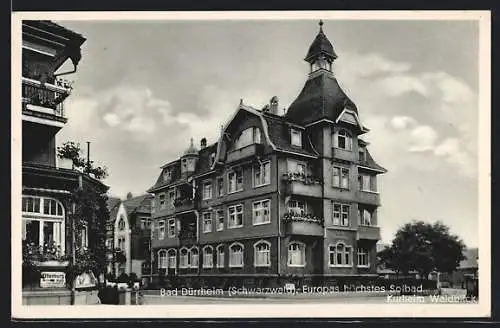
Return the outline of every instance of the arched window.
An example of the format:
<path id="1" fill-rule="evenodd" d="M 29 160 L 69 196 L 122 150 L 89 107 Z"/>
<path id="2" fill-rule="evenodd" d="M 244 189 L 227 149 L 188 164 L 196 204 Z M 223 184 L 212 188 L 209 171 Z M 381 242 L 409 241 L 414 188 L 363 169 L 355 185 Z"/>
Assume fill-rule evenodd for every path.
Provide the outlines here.
<path id="1" fill-rule="evenodd" d="M 218 269 L 219 268 L 223 268 L 225 265 L 225 258 L 224 245 L 218 245 L 216 249 L 217 253 L 217 258 L 216 260 Z"/>
<path id="2" fill-rule="evenodd" d="M 305 253 L 306 247 L 304 243 L 296 241 L 293 241 L 289 243 L 288 248 L 288 266 L 298 266 L 300 267 L 305 266 L 306 261 L 305 260 Z"/>
<path id="3" fill-rule="evenodd" d="M 186 248 L 182 248 L 180 251 L 180 260 L 179 267 L 182 268 L 187 268 L 189 264 L 189 253 L 187 249 Z"/>
<path id="4" fill-rule="evenodd" d="M 261 142 L 261 132 L 259 128 L 255 127 L 251 127 L 242 131 L 239 136 L 235 139 L 234 145 L 234 149 L 239 149 L 255 143 L 260 144 Z"/>
<path id="5" fill-rule="evenodd" d="M 123 216 L 124 215 L 120 216 L 120 218 L 118 224 L 118 228 L 121 232 L 122 231 L 125 229 L 125 220 Z"/>
<path id="6" fill-rule="evenodd" d="M 177 262 L 176 257 L 176 250 L 174 249 L 169 249 L 168 254 L 168 267 L 175 270 Z"/>
<path id="7" fill-rule="evenodd" d="M 352 138 L 351 134 L 347 131 L 343 129 L 342 129 L 334 133 L 334 146 L 341 149 L 348 150 L 352 150 Z"/>
<path id="8" fill-rule="evenodd" d="M 265 241 L 260 241 L 255 244 L 254 245 L 254 266 L 259 267 L 269 267 L 270 265 L 270 251 L 271 247 L 269 242 Z"/>
<path id="9" fill-rule="evenodd" d="M 336 243 L 338 244 L 329 246 L 329 266 L 352 266 L 352 247 L 344 244 L 345 243 Z"/>
<path id="10" fill-rule="evenodd" d="M 166 269 L 167 267 L 167 251 L 165 250 L 162 250 L 158 251 L 158 268 L 162 269 Z"/>
<path id="11" fill-rule="evenodd" d="M 199 253 L 197 248 L 195 247 L 193 247 L 190 251 L 190 267 L 193 268 L 197 268 L 199 264 Z"/>
<path id="12" fill-rule="evenodd" d="M 55 246 L 61 256 L 64 253 L 65 243 L 65 213 L 64 208 L 61 202 L 53 198 L 45 197 L 41 197 L 22 195 L 22 234 L 23 242 L 36 245 L 43 247 L 48 247 Z"/>
<path id="13" fill-rule="evenodd" d="M 229 266 L 232 267 L 242 267 L 244 266 L 244 262 L 243 255 L 244 247 L 242 244 L 238 243 L 233 243 L 229 248 Z"/>
<path id="14" fill-rule="evenodd" d="M 212 268 L 213 266 L 213 247 L 208 245 L 203 248 L 203 267 L 206 268 Z"/>

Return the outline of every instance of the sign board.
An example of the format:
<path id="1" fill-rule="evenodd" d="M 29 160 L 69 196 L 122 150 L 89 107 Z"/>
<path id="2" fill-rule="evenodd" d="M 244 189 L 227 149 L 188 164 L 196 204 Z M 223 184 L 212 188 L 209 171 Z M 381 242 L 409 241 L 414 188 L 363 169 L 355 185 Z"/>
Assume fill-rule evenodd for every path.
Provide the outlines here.
<path id="1" fill-rule="evenodd" d="M 65 273 L 63 272 L 41 272 L 40 283 L 40 287 L 43 288 L 58 288 L 65 287 L 66 285 Z"/>
<path id="2" fill-rule="evenodd" d="M 97 286 L 97 280 L 94 275 L 93 273 L 89 273 L 85 272 L 76 277 L 76 278 L 74 282 L 75 286 L 76 289 L 85 288 L 89 288 Z"/>

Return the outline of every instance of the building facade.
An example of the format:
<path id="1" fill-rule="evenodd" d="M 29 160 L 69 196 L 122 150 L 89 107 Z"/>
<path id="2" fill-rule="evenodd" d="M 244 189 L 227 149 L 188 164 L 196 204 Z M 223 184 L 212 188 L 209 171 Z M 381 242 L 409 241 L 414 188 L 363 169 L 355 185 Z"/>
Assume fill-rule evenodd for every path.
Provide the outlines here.
<path id="1" fill-rule="evenodd" d="M 72 254 L 75 248 L 81 249 L 92 248 L 98 237 L 93 235 L 88 225 L 91 219 L 76 225 L 71 218 L 75 212 L 75 194 L 78 190 L 91 191 L 98 194 L 106 193 L 108 189 L 100 180 L 74 169 L 71 162 L 60 160 L 56 153 L 56 137 L 67 121 L 64 104 L 72 89 L 71 83 L 60 77 L 75 72 L 81 57 L 80 48 L 86 39 L 82 36 L 50 21 L 23 21 L 22 26 L 22 191 L 22 229 L 23 251 L 29 248 L 27 253 L 23 252 L 23 271 L 27 255 L 40 252 L 38 264 L 46 269 L 52 265 L 66 266 L 68 262 L 44 261 L 48 259 L 56 260 Z M 62 64 L 71 62 L 74 68 L 69 71 L 61 71 Z"/>
<path id="2" fill-rule="evenodd" d="M 332 70 L 332 63 L 337 57 L 320 24 L 320 30 L 310 47 L 305 60 L 311 69 L 302 91 L 282 116 L 278 111 L 278 97 L 272 97 L 269 104 L 260 109 L 246 105 L 241 101 L 233 115 L 222 128 L 219 141 L 209 145 L 204 137 L 197 148 L 193 141 L 180 158 L 164 165 L 156 182 L 148 191 L 154 195 L 152 208 L 154 227 L 152 243 L 153 267 L 152 281 L 160 284 L 173 281 L 189 285 L 223 286 L 243 284 L 267 285 L 286 282 L 313 283 L 328 279 L 376 277 L 376 244 L 380 237 L 377 209 L 380 205 L 380 196 L 377 190 L 377 176 L 387 171 L 374 161 L 362 136 L 369 131 L 361 122 L 357 107 L 341 89 Z"/>

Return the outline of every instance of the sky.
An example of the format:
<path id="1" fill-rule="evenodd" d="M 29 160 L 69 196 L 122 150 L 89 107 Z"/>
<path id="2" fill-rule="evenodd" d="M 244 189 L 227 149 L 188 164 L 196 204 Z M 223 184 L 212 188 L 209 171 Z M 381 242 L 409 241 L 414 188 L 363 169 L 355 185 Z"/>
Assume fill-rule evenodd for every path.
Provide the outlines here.
<path id="1" fill-rule="evenodd" d="M 163 164 L 175 159 L 188 147 L 190 138 L 194 138 L 197 146 L 202 137 L 216 143 L 221 127 L 235 111 L 241 99 L 247 104 L 260 109 L 273 96 L 278 96 L 280 109 L 287 108 L 299 93 L 306 80 L 309 67 L 303 59 L 318 30 L 317 19 L 256 21 L 234 20 L 204 21 L 55 21 L 86 37 L 77 73 L 66 77 L 74 82 L 74 90 L 66 102 L 67 124 L 58 135 L 57 144 L 72 140 L 84 146 L 89 140 L 91 160 L 108 167 L 109 176 L 104 182 L 110 186 L 110 195 L 123 198 L 129 192 L 140 195 L 154 184 Z M 442 221 L 470 247 L 478 246 L 478 181 L 477 177 L 478 127 L 478 23 L 473 21 L 436 21 L 324 20 L 323 28 L 338 56 L 333 69 L 341 87 L 357 105 L 361 122 L 371 130 L 363 138 L 371 143 L 369 150 L 377 162 L 389 170 L 377 180 L 382 203 L 378 213 L 383 242 L 389 242 L 400 226 L 414 219 L 432 222 Z"/>

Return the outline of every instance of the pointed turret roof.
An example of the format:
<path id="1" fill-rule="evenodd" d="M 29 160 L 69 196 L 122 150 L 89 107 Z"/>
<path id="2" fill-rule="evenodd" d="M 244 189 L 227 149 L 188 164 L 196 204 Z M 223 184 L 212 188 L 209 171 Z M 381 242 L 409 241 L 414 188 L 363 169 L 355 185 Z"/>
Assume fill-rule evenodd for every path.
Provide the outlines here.
<path id="1" fill-rule="evenodd" d="M 198 155 L 198 150 L 194 145 L 193 138 L 191 138 L 190 141 L 190 145 L 186 151 L 185 150 L 183 156 L 190 155 Z"/>
<path id="2" fill-rule="evenodd" d="M 330 41 L 328 39 L 324 33 L 322 27 L 323 23 L 321 20 L 319 23 L 320 29 L 316 37 L 310 46 L 307 54 L 304 60 L 310 62 L 321 55 L 323 55 L 331 61 L 336 60 L 337 56 Z"/>

